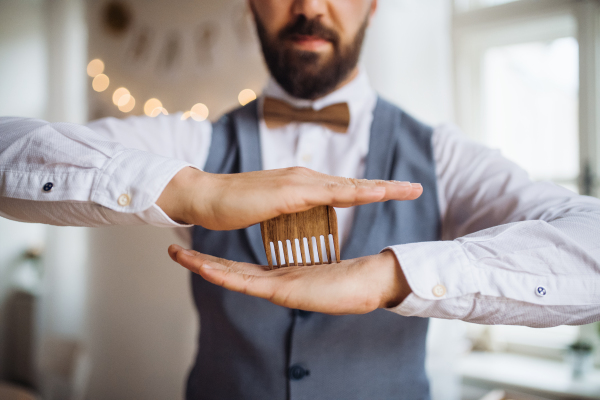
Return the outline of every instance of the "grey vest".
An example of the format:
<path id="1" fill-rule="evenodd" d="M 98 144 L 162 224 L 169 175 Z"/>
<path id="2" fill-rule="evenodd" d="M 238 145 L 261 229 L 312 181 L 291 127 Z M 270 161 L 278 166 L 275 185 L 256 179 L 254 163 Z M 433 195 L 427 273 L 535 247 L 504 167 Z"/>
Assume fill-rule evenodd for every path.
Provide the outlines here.
<path id="1" fill-rule="evenodd" d="M 187 399 L 233 400 L 238 399 L 266 400 L 365 399 L 429 399 L 429 389 L 424 367 L 428 320 L 414 317 L 407 318 L 384 310 L 378 310 L 365 315 L 336 316 L 293 310 L 274 305 L 267 301 L 228 291 L 205 281 L 198 275 L 192 275 L 194 300 L 201 317 L 201 331 L 197 358 L 188 378 Z M 375 110 L 366 165 L 365 178 L 421 182 L 424 188 L 424 194 L 416 201 L 379 203 L 357 207 L 350 236 L 342 249 L 342 260 L 376 254 L 388 245 L 440 240 L 440 223 L 435 168 L 431 141 L 432 131 L 386 101 L 379 98 Z M 214 124 L 211 148 L 205 170 L 214 173 L 233 173 L 261 170 L 261 160 L 256 101 L 225 115 Z M 195 250 L 223 258 L 267 265 L 258 224 L 246 229 L 226 232 L 195 227 L 193 238 Z"/>

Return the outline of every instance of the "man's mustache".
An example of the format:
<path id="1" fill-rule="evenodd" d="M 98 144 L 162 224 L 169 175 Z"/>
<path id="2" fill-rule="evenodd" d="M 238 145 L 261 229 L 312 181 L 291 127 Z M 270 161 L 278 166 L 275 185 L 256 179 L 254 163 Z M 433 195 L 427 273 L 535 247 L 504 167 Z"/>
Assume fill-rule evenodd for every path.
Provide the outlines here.
<path id="1" fill-rule="evenodd" d="M 308 19 L 301 14 L 293 23 L 283 28 L 279 34 L 279 39 L 285 40 L 286 39 L 292 39 L 297 36 L 311 36 L 326 40 L 335 45 L 339 44 L 339 36 L 337 32 L 332 29 L 325 26 L 317 19 Z"/>

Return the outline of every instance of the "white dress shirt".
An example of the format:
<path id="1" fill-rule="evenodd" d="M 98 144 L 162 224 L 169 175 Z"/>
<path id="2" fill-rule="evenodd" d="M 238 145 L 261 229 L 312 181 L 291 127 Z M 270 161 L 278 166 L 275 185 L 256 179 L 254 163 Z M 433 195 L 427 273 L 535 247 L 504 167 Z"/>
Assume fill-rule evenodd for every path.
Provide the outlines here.
<path id="1" fill-rule="evenodd" d="M 540 327 L 568 324 L 583 324 L 600 320 L 600 200 L 579 195 L 551 183 L 533 183 L 521 168 L 501 156 L 499 152 L 467 140 L 456 127 L 447 125 L 435 128 L 433 137 L 443 241 L 391 246 L 414 293 L 392 311 L 407 316 L 449 318 L 488 324 L 516 324 Z M 0 215 L 13 220 L 60 225 L 87 226 L 146 224 L 165 227 L 180 227 L 155 204 L 165 186 L 178 171 L 187 166 L 203 168 L 208 155 L 212 130 L 210 122 L 183 121 L 176 115 L 154 117 L 105 118 L 85 126 L 8 117 L 0 119 Z M 273 80 L 267 85 L 264 95 L 281 98 L 298 106 L 313 106 L 316 110 L 345 100 L 349 104 L 351 119 L 348 134 L 338 134 L 322 126 L 309 123 L 293 123 L 279 129 L 268 129 L 262 120 L 259 127 L 264 170 L 301 165 L 327 174 L 357 178 L 363 177 L 376 96 L 365 73 L 361 72 L 351 83 L 317 101 L 292 99 Z M 353 209 L 337 209 L 342 247 L 351 227 Z"/>

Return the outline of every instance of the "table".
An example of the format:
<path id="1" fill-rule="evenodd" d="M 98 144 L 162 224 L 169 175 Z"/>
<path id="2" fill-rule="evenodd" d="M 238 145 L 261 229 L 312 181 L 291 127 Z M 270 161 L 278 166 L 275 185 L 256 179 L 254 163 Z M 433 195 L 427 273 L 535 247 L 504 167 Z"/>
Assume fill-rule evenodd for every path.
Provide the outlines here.
<path id="1" fill-rule="evenodd" d="M 507 353 L 496 353 L 474 352 L 465 356 L 460 362 L 459 370 L 464 383 L 492 387 L 502 389 L 510 389 L 526 393 L 553 398 L 600 400 L 600 370 L 591 371 L 583 380 L 573 380 L 571 374 L 571 366 L 567 363 Z"/>

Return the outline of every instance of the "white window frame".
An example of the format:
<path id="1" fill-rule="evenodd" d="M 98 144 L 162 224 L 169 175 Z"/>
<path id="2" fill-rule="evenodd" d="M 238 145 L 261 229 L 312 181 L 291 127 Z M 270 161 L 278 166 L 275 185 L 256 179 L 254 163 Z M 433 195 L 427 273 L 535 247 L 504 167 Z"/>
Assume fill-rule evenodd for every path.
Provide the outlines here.
<path id="1" fill-rule="evenodd" d="M 478 0 L 471 0 L 472 10 L 457 12 L 457 0 L 453 0 L 452 33 L 453 37 L 455 114 L 457 122 L 471 138 L 482 140 L 483 127 L 481 103 L 483 55 L 487 48 L 543 40 L 552 40 L 560 37 L 573 36 L 579 41 L 579 110 L 580 174 L 577 182 L 580 193 L 600 197 L 600 96 L 600 0 L 520 0 L 500 5 L 477 8 Z M 498 350 L 557 359 L 562 358 L 563 349 L 549 345 L 513 342 L 493 340 L 493 327 L 489 327 L 492 339 L 490 346 Z M 586 326 L 579 330 L 579 336 L 600 344 L 595 326 Z M 600 352 L 595 363 L 600 366 Z"/>

